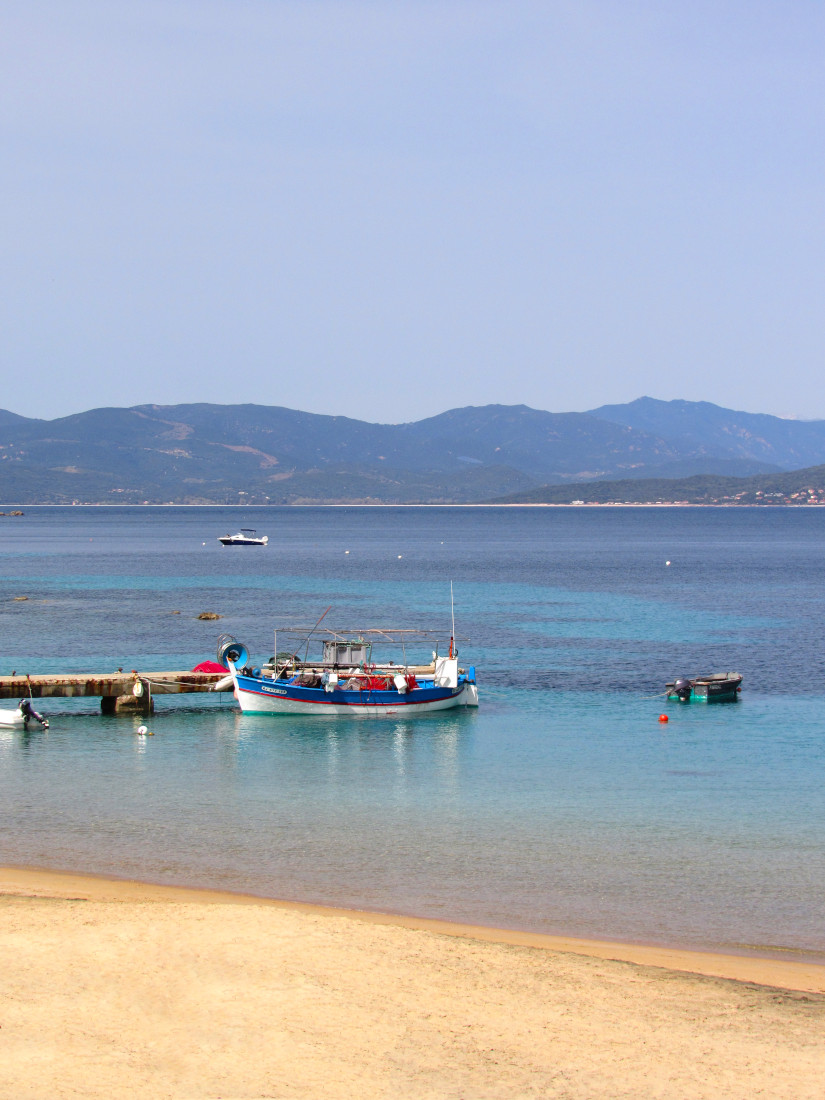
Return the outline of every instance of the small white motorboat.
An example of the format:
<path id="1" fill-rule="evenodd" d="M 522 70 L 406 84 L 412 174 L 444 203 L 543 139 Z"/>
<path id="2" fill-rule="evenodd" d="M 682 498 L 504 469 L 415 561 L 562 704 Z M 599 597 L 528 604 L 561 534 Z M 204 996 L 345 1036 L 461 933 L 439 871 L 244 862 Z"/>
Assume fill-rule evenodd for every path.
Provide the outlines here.
<path id="1" fill-rule="evenodd" d="M 44 729 L 49 729 L 49 722 L 39 712 L 35 711 L 28 699 L 23 699 L 16 709 L 0 709 L 0 727 L 9 728 L 27 728 L 30 721 L 34 720 L 40 723 Z"/>
<path id="2" fill-rule="evenodd" d="M 257 537 L 256 529 L 242 529 L 234 534 L 229 534 L 219 537 L 218 541 L 224 546 L 265 546 L 268 542 L 268 536 Z"/>

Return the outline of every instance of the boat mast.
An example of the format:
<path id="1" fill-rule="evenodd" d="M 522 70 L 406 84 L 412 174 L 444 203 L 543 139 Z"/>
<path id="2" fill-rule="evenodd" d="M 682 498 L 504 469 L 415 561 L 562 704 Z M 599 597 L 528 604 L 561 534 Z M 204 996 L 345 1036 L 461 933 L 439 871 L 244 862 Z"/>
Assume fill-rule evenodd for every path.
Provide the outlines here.
<path id="1" fill-rule="evenodd" d="M 457 651 L 453 652 L 455 644 L 455 632 L 454 609 L 453 587 L 453 583 L 451 579 L 450 583 L 451 601 L 451 628 L 450 651 L 450 657 L 457 656 Z"/>

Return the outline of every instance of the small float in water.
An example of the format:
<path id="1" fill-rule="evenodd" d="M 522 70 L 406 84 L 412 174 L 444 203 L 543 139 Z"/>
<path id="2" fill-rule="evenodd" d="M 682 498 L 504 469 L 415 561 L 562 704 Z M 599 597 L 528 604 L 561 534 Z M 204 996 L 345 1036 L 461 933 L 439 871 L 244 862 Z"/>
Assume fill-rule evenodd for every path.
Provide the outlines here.
<path id="1" fill-rule="evenodd" d="M 735 702 L 741 689 L 742 676 L 736 672 L 725 672 L 687 678 L 680 678 L 666 685 L 668 699 L 686 702 L 694 701 L 709 702 Z"/>
<path id="2" fill-rule="evenodd" d="M 450 637 L 446 655 L 439 655 L 439 641 L 434 632 L 421 630 L 325 630 L 315 644 L 321 651 L 314 659 L 309 659 L 309 642 L 315 628 L 310 631 L 282 630 L 275 633 L 301 639 L 289 650 L 276 654 L 260 667 L 251 667 L 247 647 L 230 635 L 220 635 L 216 652 L 219 663 L 228 669 L 241 711 L 250 714 L 299 714 L 368 716 L 397 715 L 406 717 L 455 708 L 479 706 L 475 668 L 460 666 L 454 638 Z M 400 660 L 376 660 L 373 655 L 373 647 L 397 646 Z M 408 659 L 408 651 L 425 647 L 432 653 L 430 659 Z"/>
<path id="3" fill-rule="evenodd" d="M 24 698 L 16 709 L 0 709 L 0 727 L 9 728 L 27 728 L 30 721 L 37 721 L 45 729 L 49 729 L 49 721 L 32 707 L 30 700 Z"/>
<path id="4" fill-rule="evenodd" d="M 269 540 L 267 535 L 258 537 L 255 529 L 242 529 L 234 534 L 229 534 L 219 537 L 218 540 L 223 546 L 266 546 Z"/>

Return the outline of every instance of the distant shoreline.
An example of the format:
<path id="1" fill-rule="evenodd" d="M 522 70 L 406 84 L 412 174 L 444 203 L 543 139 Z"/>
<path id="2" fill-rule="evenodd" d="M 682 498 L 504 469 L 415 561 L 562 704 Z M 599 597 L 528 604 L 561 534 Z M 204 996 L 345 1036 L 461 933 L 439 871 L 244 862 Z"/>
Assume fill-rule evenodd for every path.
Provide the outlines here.
<path id="1" fill-rule="evenodd" d="M 0 518 L 21 518 L 1 515 L 3 508 L 28 509 L 44 508 L 61 509 L 93 508 L 110 509 L 166 509 L 175 508 L 221 510 L 236 509 L 240 511 L 259 510 L 327 508 L 334 509 L 350 508 L 391 509 L 405 508 L 476 509 L 490 509 L 551 508 L 591 510 L 596 508 L 617 509 L 639 508 L 656 509 L 714 509 L 737 510 L 796 510 L 825 508 L 825 502 L 790 504 L 741 504 L 657 502 L 616 502 L 563 503 L 557 502 L 515 502 L 507 503 L 473 502 L 438 503 L 345 502 L 333 503 L 328 502 L 285 504 L 195 504 L 174 503 L 132 504 L 106 502 L 74 504 L 45 503 L 27 504 L 12 503 L 0 506 Z"/>

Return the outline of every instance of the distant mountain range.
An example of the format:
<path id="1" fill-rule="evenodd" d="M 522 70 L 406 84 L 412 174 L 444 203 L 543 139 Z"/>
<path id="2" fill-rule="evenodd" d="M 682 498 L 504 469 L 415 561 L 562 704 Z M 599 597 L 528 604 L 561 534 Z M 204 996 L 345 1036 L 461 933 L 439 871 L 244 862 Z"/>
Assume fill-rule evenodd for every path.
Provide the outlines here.
<path id="1" fill-rule="evenodd" d="M 549 413 L 520 405 L 459 408 L 416 422 L 388 426 L 267 406 L 201 404 L 98 409 L 46 422 L 0 410 L 0 503 L 208 503 L 231 504 L 478 502 L 553 486 L 619 479 L 681 478 L 699 475 L 746 477 L 825 464 L 825 421 L 790 421 L 767 415 L 736 412 L 705 402 L 641 400 L 582 413 Z"/>

